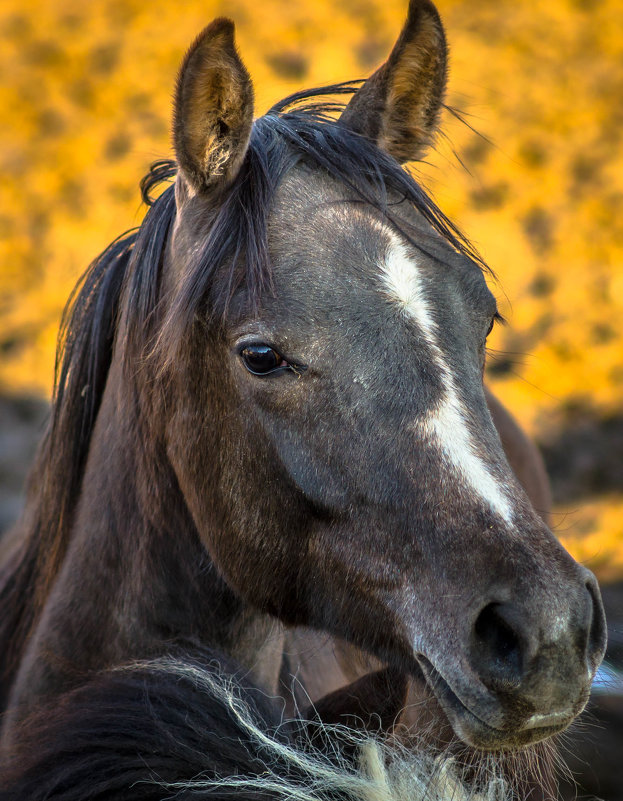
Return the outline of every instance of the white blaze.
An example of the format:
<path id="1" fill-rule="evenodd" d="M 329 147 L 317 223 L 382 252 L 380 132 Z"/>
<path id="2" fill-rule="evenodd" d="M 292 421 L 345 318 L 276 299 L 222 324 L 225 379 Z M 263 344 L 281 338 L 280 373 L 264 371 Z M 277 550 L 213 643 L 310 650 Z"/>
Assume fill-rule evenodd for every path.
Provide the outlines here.
<path id="1" fill-rule="evenodd" d="M 432 316 L 417 263 L 409 254 L 406 248 L 392 231 L 385 230 L 391 239 L 391 245 L 381 269 L 381 274 L 389 296 L 402 310 L 416 321 L 421 332 L 430 349 L 444 386 L 444 393 L 440 402 L 418 423 L 429 439 L 438 443 L 448 462 L 460 476 L 464 483 L 471 487 L 484 501 L 509 524 L 512 518 L 512 509 L 508 497 L 486 464 L 480 457 L 472 439 L 467 422 L 467 415 L 456 388 L 456 384 L 437 340 L 437 326 Z"/>

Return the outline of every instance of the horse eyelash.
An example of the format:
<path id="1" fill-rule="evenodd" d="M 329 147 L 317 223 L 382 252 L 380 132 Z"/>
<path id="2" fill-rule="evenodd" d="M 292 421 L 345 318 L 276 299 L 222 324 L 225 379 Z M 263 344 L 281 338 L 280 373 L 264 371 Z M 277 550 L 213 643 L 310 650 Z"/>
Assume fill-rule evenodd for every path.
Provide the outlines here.
<path id="1" fill-rule="evenodd" d="M 486 335 L 486 340 L 492 332 L 494 328 L 496 323 L 500 325 L 506 325 L 507 321 L 497 310 L 496 311 L 491 319 L 491 323 Z"/>
<path id="2" fill-rule="evenodd" d="M 498 311 L 496 310 L 495 315 L 494 313 L 493 319 L 494 323 L 496 323 L 504 326 L 507 325 L 507 321 L 505 317 Z"/>

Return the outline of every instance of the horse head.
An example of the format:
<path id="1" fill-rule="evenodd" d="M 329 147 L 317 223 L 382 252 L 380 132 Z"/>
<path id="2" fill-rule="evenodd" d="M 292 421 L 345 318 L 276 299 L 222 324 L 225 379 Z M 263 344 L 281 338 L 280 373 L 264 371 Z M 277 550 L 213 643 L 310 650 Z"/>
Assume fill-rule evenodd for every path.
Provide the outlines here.
<path id="1" fill-rule="evenodd" d="M 157 413 L 165 416 L 165 449 L 196 528 L 219 572 L 242 599 L 290 624 L 308 625 L 343 637 L 402 671 L 423 674 L 458 735 L 468 744 L 487 749 L 513 748 L 534 742 L 564 729 L 583 708 L 605 645 L 604 617 L 595 577 L 571 558 L 536 513 L 510 470 L 486 405 L 482 380 L 487 336 L 498 315 L 482 262 L 401 165 L 422 155 L 434 137 L 445 89 L 447 56 L 443 29 L 435 8 L 426 0 L 411 0 L 406 24 L 387 61 L 357 90 L 339 118 L 326 116 L 327 106 L 277 107 L 254 122 L 252 82 L 235 48 L 232 22 L 216 19 L 196 40 L 182 64 L 175 99 L 174 143 L 179 170 L 175 188 L 175 216 L 162 276 L 161 305 L 154 319 L 149 362 L 165 387 Z"/>

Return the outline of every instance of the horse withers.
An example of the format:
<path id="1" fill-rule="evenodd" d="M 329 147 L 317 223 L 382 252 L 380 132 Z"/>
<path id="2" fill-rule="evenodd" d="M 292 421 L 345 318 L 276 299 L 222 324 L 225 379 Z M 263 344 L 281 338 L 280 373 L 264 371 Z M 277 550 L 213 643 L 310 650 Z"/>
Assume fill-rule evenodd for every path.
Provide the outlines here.
<path id="1" fill-rule="evenodd" d="M 595 578 L 568 555 L 533 509 L 507 462 L 485 401 L 482 380 L 486 338 L 498 315 L 481 259 L 400 164 L 422 156 L 435 134 L 446 81 L 446 43 L 438 13 L 427 0 L 411 0 L 407 22 L 387 62 L 358 88 L 350 83 L 297 94 L 254 121 L 252 82 L 234 47 L 232 22 L 217 19 L 194 42 L 183 63 L 177 84 L 173 132 L 177 166 L 161 163 L 145 185 L 146 193 L 158 177 L 176 177 L 152 205 L 139 231 L 116 241 L 93 265 L 64 325 L 63 352 L 51 421 L 32 475 L 22 524 L 23 544 L 3 572 L 0 642 L 6 710 L 2 741 L 9 752 L 33 710 L 80 686 L 98 671 L 167 654 L 175 642 L 200 643 L 247 668 L 265 691 L 277 691 L 285 624 L 312 627 L 344 639 L 405 674 L 423 674 L 459 739 L 484 750 L 515 749 L 563 730 L 583 708 L 606 642 L 603 612 Z M 339 119 L 325 93 L 353 95 Z"/>

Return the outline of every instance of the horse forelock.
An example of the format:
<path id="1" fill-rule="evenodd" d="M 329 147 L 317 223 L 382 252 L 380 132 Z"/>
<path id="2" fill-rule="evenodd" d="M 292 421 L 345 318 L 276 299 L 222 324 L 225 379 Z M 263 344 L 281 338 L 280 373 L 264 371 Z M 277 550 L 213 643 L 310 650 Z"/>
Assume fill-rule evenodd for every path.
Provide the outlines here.
<path id="1" fill-rule="evenodd" d="M 359 201 L 376 209 L 391 227 L 416 248 L 421 247 L 393 212 L 391 197 L 407 200 L 452 248 L 485 270 L 489 269 L 475 249 L 455 226 L 439 209 L 408 171 L 366 138 L 351 131 L 330 115 L 344 106 L 343 102 L 325 100 L 327 96 L 352 93 L 356 87 L 352 82 L 300 92 L 281 101 L 265 115 L 255 120 L 244 162 L 234 182 L 219 196 L 215 206 L 208 200 L 204 208 L 209 210 L 201 242 L 189 252 L 180 254 L 185 264 L 175 266 L 180 276 L 166 313 L 160 320 L 157 332 L 144 325 L 145 318 L 130 310 L 128 318 L 136 321 L 135 329 L 143 338 L 148 331 L 153 338 L 148 344 L 142 339 L 143 357 L 147 351 L 161 366 L 174 363 L 190 328 L 196 320 L 222 321 L 227 317 L 233 296 L 243 287 L 246 309 L 257 313 L 263 293 L 271 290 L 271 264 L 268 221 L 273 210 L 275 195 L 283 179 L 294 166 L 302 162 L 344 186 Z M 152 284 L 148 281 L 143 288 L 154 297 Z M 158 170 L 165 172 L 167 162 L 158 162 Z M 133 350 L 133 361 L 140 354 Z"/>

